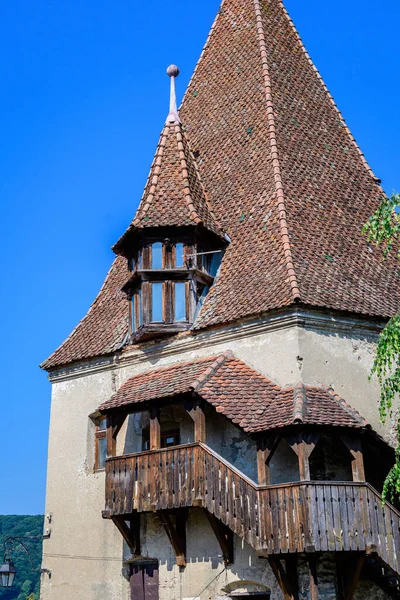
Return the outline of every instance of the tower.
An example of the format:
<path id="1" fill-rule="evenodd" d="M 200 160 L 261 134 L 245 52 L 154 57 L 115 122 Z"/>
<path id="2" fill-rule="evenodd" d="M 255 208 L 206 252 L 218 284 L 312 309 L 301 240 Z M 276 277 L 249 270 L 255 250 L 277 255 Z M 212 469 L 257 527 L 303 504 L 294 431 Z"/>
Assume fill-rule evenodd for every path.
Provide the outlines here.
<path id="1" fill-rule="evenodd" d="M 43 364 L 53 384 L 48 473 L 47 512 L 53 514 L 52 537 L 44 543 L 44 559 L 54 574 L 42 587 L 42 600 L 75 597 L 85 600 L 100 598 L 219 599 L 255 595 L 270 599 L 373 598 L 394 596 L 398 591 L 400 516 L 395 507 L 381 504 L 382 483 L 392 459 L 389 430 L 378 425 L 377 388 L 367 380 L 377 336 L 387 319 L 399 310 L 400 298 L 395 266 L 361 236 L 362 225 L 378 206 L 383 192 L 303 46 L 280 0 L 224 0 L 178 112 L 174 87 L 179 68 L 170 66 L 171 104 L 140 205 L 131 224 L 113 247 L 117 257 L 93 306 L 67 340 Z M 67 560 L 79 557 L 71 580 Z"/>

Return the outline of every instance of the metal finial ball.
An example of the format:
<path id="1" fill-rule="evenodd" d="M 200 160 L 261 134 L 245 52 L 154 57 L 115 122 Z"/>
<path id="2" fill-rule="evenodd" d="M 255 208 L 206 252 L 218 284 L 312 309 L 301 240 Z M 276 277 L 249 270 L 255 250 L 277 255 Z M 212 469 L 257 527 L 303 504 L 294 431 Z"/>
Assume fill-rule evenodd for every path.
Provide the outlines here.
<path id="1" fill-rule="evenodd" d="M 175 65 L 170 65 L 167 69 L 167 73 L 169 77 L 178 77 L 178 76 L 180 72 L 179 68 Z"/>

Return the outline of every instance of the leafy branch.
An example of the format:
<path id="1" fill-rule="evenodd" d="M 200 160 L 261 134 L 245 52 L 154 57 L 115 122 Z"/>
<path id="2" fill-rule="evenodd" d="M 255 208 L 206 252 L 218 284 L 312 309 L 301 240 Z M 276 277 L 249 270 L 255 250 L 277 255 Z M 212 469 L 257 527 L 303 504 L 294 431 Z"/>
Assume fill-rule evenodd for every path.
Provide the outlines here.
<path id="1" fill-rule="evenodd" d="M 371 371 L 370 378 L 376 376 L 379 382 L 381 391 L 379 409 L 381 422 L 385 423 L 388 417 L 393 418 L 393 406 L 395 399 L 400 393 L 400 313 L 391 319 L 381 334 L 377 346 L 377 354 Z M 363 228 L 363 233 L 367 236 L 367 240 L 383 247 L 384 256 L 387 257 L 400 237 L 400 217 L 398 212 L 400 204 L 400 194 L 393 194 L 391 198 L 385 197 L 377 210 L 369 219 Z M 397 414 L 397 445 L 395 457 L 395 463 L 385 480 L 383 492 L 383 500 L 389 499 L 393 501 L 395 497 L 400 497 L 400 419 Z M 400 261 L 400 249 L 398 249 L 397 257 Z"/>

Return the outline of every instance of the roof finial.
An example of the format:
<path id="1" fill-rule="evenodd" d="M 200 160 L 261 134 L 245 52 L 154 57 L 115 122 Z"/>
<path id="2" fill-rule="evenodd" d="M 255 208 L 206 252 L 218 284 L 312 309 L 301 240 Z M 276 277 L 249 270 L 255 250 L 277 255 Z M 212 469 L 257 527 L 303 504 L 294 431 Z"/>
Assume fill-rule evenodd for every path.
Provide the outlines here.
<path id="1" fill-rule="evenodd" d="M 171 80 L 170 97 L 170 110 L 169 114 L 167 118 L 167 124 L 176 123 L 181 123 L 179 116 L 177 106 L 176 97 L 175 78 L 180 74 L 179 68 L 175 65 L 170 65 L 167 69 L 167 73 Z"/>

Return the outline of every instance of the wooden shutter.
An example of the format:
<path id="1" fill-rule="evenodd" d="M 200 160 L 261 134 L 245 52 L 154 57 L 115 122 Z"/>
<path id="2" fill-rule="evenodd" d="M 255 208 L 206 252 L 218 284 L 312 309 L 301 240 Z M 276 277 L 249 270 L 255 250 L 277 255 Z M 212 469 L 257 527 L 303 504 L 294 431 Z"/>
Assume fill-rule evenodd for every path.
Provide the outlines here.
<path id="1" fill-rule="evenodd" d="M 159 600 L 159 579 L 158 562 L 152 562 L 150 563 L 132 565 L 131 584 L 131 600 Z"/>

